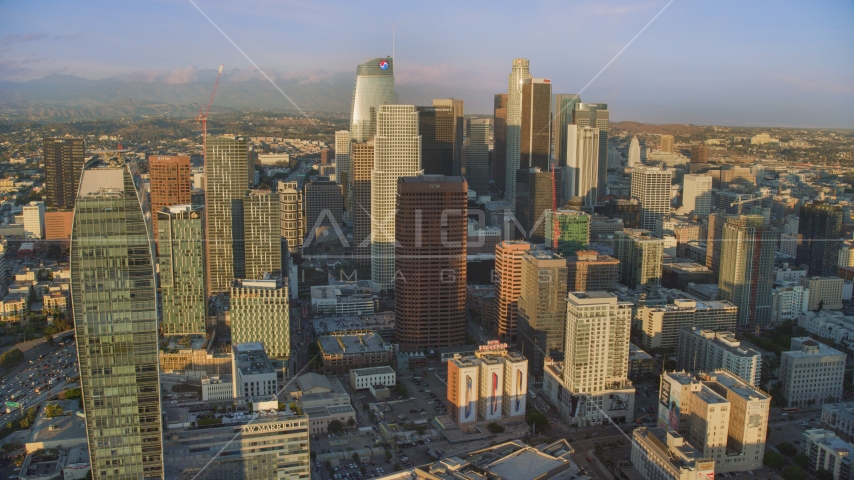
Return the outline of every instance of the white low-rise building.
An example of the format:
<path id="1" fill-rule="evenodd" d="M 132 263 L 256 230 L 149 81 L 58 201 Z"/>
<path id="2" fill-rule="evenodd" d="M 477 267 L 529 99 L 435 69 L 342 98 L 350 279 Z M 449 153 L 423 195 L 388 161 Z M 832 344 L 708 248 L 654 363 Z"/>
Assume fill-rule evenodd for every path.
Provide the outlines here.
<path id="1" fill-rule="evenodd" d="M 274 395 L 278 394 L 277 375 L 270 361 L 262 344 L 258 342 L 234 344 L 232 348 L 233 354 L 233 394 L 234 398 Z"/>
<path id="2" fill-rule="evenodd" d="M 798 315 L 808 310 L 810 289 L 795 282 L 784 282 L 775 286 L 772 290 L 772 308 L 771 319 L 772 323 L 777 324 L 783 321 L 796 319 Z"/>
<path id="3" fill-rule="evenodd" d="M 395 370 L 388 366 L 382 366 L 378 367 L 373 367 L 350 370 L 350 385 L 355 390 L 362 389 L 366 389 L 376 385 L 382 385 L 388 387 L 396 385 L 396 374 Z"/>
<path id="4" fill-rule="evenodd" d="M 732 332 L 714 331 L 697 327 L 684 327 L 679 333 L 677 368 L 693 372 L 701 372 L 722 369 L 728 370 L 735 374 L 744 381 L 756 386 L 760 383 L 762 361 L 760 352 L 741 345 Z"/>
<path id="5" fill-rule="evenodd" d="M 839 438 L 832 432 L 821 429 L 812 429 L 804 431 L 802 447 L 804 454 L 810 458 L 809 466 L 812 471 L 826 470 L 832 473 L 834 480 L 848 480 L 852 478 L 852 460 L 851 455 L 854 450 L 854 445 Z"/>
<path id="6" fill-rule="evenodd" d="M 854 403 L 843 403 L 827 404 L 823 406 L 821 417 L 821 423 L 824 428 L 832 430 L 842 438 L 850 441 L 854 440 Z"/>
<path id="7" fill-rule="evenodd" d="M 226 375 L 222 376 L 212 376 L 201 379 L 202 397 L 202 401 L 213 400 L 224 400 L 234 398 L 233 384 L 231 375 Z"/>
<path id="8" fill-rule="evenodd" d="M 836 402 L 842 398 L 844 373 L 846 360 L 845 354 L 833 348 L 818 342 L 808 337 L 796 337 L 791 340 L 791 351 L 782 352 L 779 373 L 782 384 L 782 395 L 787 401 L 788 407 L 802 407 Z"/>
<path id="9" fill-rule="evenodd" d="M 854 317 L 845 315 L 840 311 L 822 311 L 817 312 L 811 311 L 804 312 L 798 316 L 798 325 L 811 334 L 832 340 L 838 345 L 844 346 L 844 349 L 848 352 L 854 352 Z"/>

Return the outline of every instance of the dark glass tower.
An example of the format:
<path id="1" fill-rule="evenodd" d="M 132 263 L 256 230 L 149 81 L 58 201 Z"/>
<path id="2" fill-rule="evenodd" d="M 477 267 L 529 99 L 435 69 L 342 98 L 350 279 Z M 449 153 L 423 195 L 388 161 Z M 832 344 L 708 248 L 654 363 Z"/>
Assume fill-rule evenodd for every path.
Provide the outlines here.
<path id="1" fill-rule="evenodd" d="M 81 174 L 85 163 L 84 142 L 83 138 L 44 138 L 43 151 L 45 174 L 46 207 L 70 210 L 74 208 Z"/>
<path id="2" fill-rule="evenodd" d="M 821 201 L 813 201 L 804 205 L 800 210 L 798 232 L 801 237 L 801 243 L 797 252 L 797 264 L 802 265 L 807 264 L 809 276 L 837 276 L 838 253 L 841 237 L 842 217 L 843 213 L 840 205 L 831 205 Z"/>
<path id="3" fill-rule="evenodd" d="M 418 106 L 417 110 L 419 115 L 419 132 L 422 137 L 422 160 L 421 167 L 426 175 L 453 175 L 454 164 L 455 119 L 453 106 Z"/>

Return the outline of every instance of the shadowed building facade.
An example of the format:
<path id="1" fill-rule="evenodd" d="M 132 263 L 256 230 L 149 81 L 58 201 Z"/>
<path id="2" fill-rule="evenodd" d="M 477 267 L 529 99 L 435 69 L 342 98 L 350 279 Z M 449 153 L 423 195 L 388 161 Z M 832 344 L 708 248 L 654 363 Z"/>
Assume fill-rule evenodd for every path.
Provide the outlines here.
<path id="1" fill-rule="evenodd" d="M 395 227 L 397 246 L 395 250 L 397 272 L 395 276 L 395 336 L 403 351 L 418 350 L 463 344 L 465 340 L 466 258 L 467 223 L 467 184 L 464 178 L 433 175 L 403 177 L 398 180 L 397 209 Z"/>
<path id="2" fill-rule="evenodd" d="M 190 156 L 149 156 L 150 202 L 152 212 L 159 212 L 165 207 L 173 205 L 183 205 L 192 203 Z M 157 229 L 158 215 L 155 213 L 152 217 L 152 228 L 157 242 Z"/>
<path id="3" fill-rule="evenodd" d="M 492 175 L 494 190 L 500 195 L 505 191 L 507 134 L 507 110 L 508 94 L 494 94 L 493 148 Z"/>
<path id="4" fill-rule="evenodd" d="M 364 143 L 354 143 L 351 147 L 352 192 L 354 231 L 353 255 L 356 266 L 367 267 L 371 264 L 371 176 L 374 163 L 374 141 L 369 141 Z"/>
<path id="5" fill-rule="evenodd" d="M 81 174 L 85 163 L 84 140 L 80 138 L 45 138 L 43 142 L 43 154 L 45 173 L 45 184 L 46 204 L 47 208 L 55 208 L 69 210 L 73 209 L 76 201 Z"/>

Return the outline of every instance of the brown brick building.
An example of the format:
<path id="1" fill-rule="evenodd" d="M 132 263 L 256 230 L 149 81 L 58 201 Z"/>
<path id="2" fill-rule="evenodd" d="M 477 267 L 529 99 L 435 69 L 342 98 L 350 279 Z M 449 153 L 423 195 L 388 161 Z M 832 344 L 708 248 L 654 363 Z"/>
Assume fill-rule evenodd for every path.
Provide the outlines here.
<path id="1" fill-rule="evenodd" d="M 151 212 L 160 212 L 163 207 L 181 204 L 191 204 L 192 200 L 190 156 L 149 156 L 150 195 L 151 207 Z M 157 214 L 152 216 L 152 226 L 153 232 L 157 232 Z"/>
<path id="2" fill-rule="evenodd" d="M 518 300 L 521 290 L 521 263 L 523 255 L 533 247 L 531 243 L 524 241 L 503 241 L 495 247 L 495 267 L 494 274 L 495 298 L 494 317 L 493 321 L 495 330 L 500 339 L 507 341 L 515 341 L 517 330 Z"/>
<path id="3" fill-rule="evenodd" d="M 578 292 L 612 290 L 619 279 L 619 273 L 620 261 L 616 258 L 606 255 L 602 255 L 595 251 L 583 250 L 567 258 L 567 276 L 568 290 Z"/>

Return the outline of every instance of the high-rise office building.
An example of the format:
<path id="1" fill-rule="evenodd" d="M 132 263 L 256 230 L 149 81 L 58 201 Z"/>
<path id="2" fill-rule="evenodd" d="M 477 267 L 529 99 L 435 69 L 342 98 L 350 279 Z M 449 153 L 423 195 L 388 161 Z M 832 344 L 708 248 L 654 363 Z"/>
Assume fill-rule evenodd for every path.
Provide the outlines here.
<path id="1" fill-rule="evenodd" d="M 573 123 L 579 126 L 585 127 L 597 128 L 599 132 L 598 166 L 597 171 L 597 187 L 599 195 L 605 195 L 607 186 L 607 164 L 609 131 L 610 127 L 608 104 L 598 103 L 576 103 L 573 115 Z"/>
<path id="2" fill-rule="evenodd" d="M 394 289 L 395 280 L 395 209 L 398 178 L 416 176 L 421 166 L 421 137 L 418 130 L 418 113 L 414 105 L 381 105 L 378 114 L 377 131 L 374 141 L 374 162 L 371 180 L 371 277 L 383 290 Z"/>
<path id="3" fill-rule="evenodd" d="M 679 333 L 683 327 L 696 326 L 712 330 L 734 331 L 736 323 L 737 309 L 732 303 L 725 301 L 701 301 L 688 298 L 678 298 L 667 304 L 653 304 L 640 306 L 636 314 L 636 318 L 640 319 L 641 324 L 643 347 L 650 349 L 676 349 L 679 339 Z"/>
<path id="4" fill-rule="evenodd" d="M 471 119 L 469 130 L 468 142 L 464 148 L 466 171 L 465 177 L 467 180 L 470 189 L 475 191 L 478 196 L 489 194 L 489 179 L 490 171 L 489 160 L 490 156 L 489 147 L 490 120 L 486 118 Z"/>
<path id="5" fill-rule="evenodd" d="M 243 209 L 242 200 L 250 183 L 249 178 L 254 172 L 251 163 L 246 139 L 242 137 L 208 137 L 205 170 L 205 197 L 207 261 L 207 295 L 227 293 L 234 278 L 244 278 L 243 241 Z"/>
<path id="6" fill-rule="evenodd" d="M 352 176 L 350 154 L 350 132 L 347 130 L 335 131 L 335 158 L 336 182 L 342 185 L 342 190 L 345 210 L 349 210 L 349 198 L 352 181 Z"/>
<path id="7" fill-rule="evenodd" d="M 494 285 L 496 306 L 494 310 L 495 314 L 493 321 L 495 331 L 499 338 L 511 342 L 516 340 L 517 330 L 518 300 L 522 286 L 522 258 L 525 252 L 529 251 L 534 246 L 526 241 L 503 241 L 496 246 L 495 255 Z"/>
<path id="8" fill-rule="evenodd" d="M 771 294 L 774 278 L 775 247 L 778 236 L 776 229 L 764 223 L 764 218 L 760 215 L 743 215 L 728 218 L 722 229 L 719 286 L 719 298 L 729 301 L 738 307 L 738 327 L 766 325 L 770 322 L 772 301 Z"/>
<path id="9" fill-rule="evenodd" d="M 782 352 L 779 371 L 779 377 L 782 383 L 781 387 L 782 397 L 788 402 L 787 406 L 800 407 L 830 403 L 835 403 L 843 398 L 847 354 L 842 352 L 808 337 L 796 337 L 791 339 L 791 350 Z"/>
<path id="10" fill-rule="evenodd" d="M 553 207 L 552 188 L 552 172 L 533 167 L 525 170 L 518 170 L 516 178 L 516 218 L 518 222 L 517 229 L 523 230 L 516 232 L 516 239 L 525 239 L 534 243 L 543 243 L 545 239 L 545 211 Z M 559 176 L 559 171 L 554 173 Z"/>
<path id="11" fill-rule="evenodd" d="M 45 203 L 42 201 L 32 201 L 22 207 L 24 234 L 25 238 L 30 239 L 41 239 L 45 238 L 46 227 L 45 226 Z"/>
<path id="12" fill-rule="evenodd" d="M 299 189 L 298 182 L 294 181 L 290 182 L 285 182 L 279 181 L 277 189 L 280 206 L 281 237 L 286 241 L 289 252 L 294 253 L 299 253 L 302 249 L 303 241 L 305 237 L 305 225 L 302 193 Z"/>
<path id="13" fill-rule="evenodd" d="M 282 262 L 281 209 L 279 195 L 267 190 L 246 190 L 243 200 L 243 218 L 245 273 L 245 279 L 262 279 L 266 273 L 276 277 L 282 275 Z"/>
<path id="14" fill-rule="evenodd" d="M 667 153 L 673 153 L 674 145 L 674 138 L 672 135 L 662 134 L 660 137 L 660 146 L 659 151 Z"/>
<path id="15" fill-rule="evenodd" d="M 508 94 L 494 94 L 493 148 L 492 171 L 492 178 L 495 191 L 500 195 L 505 191 L 506 161 L 507 135 L 507 110 Z"/>
<path id="16" fill-rule="evenodd" d="M 565 203 L 577 196 L 582 198 L 584 206 L 595 206 L 598 195 L 598 181 L 599 129 L 585 126 L 580 127 L 573 124 L 566 127 L 563 140 L 566 144 L 565 159 L 565 164 L 562 168 L 563 172 L 563 196 Z"/>
<path id="17" fill-rule="evenodd" d="M 456 120 L 453 106 L 417 106 L 419 127 L 418 132 L 421 136 L 421 168 L 425 174 L 448 175 L 453 175 L 456 133 Z"/>
<path id="18" fill-rule="evenodd" d="M 550 171 L 551 139 L 551 84 L 549 79 L 532 78 L 523 80 L 522 91 L 522 116 L 520 154 L 519 168 L 523 170 L 536 167 L 544 171 Z"/>
<path id="19" fill-rule="evenodd" d="M 262 343 L 269 357 L 280 361 L 290 356 L 290 320 L 289 289 L 281 278 L 265 278 L 264 279 L 236 280 L 231 288 L 229 316 L 232 344 L 258 342 Z"/>
<path id="20" fill-rule="evenodd" d="M 567 257 L 567 266 L 568 290 L 577 292 L 592 291 L 603 291 L 615 289 L 619 281 L 620 261 L 615 257 L 604 255 L 592 250 L 581 250 L 572 255 Z"/>
<path id="21" fill-rule="evenodd" d="M 608 217 L 622 220 L 625 228 L 639 228 L 641 207 L 637 199 L 614 199 L 606 202 L 604 208 L 597 211 Z"/>
<path id="22" fill-rule="evenodd" d="M 676 350 L 677 354 L 677 369 L 696 373 L 713 371 L 719 369 L 725 369 L 735 374 L 743 381 L 751 385 L 760 386 L 762 362 L 761 354 L 756 350 L 742 345 L 733 332 L 721 331 L 715 331 L 692 325 L 680 328 Z"/>
<path id="23" fill-rule="evenodd" d="M 404 351 L 421 350 L 454 345 L 461 345 L 465 342 L 466 254 L 467 226 L 467 184 L 462 176 L 450 177 L 434 175 L 398 178 L 395 230 L 397 245 L 395 249 L 395 339 Z"/>
<path id="24" fill-rule="evenodd" d="M 798 233 L 801 239 L 801 243 L 798 249 L 797 264 L 807 264 L 807 271 L 810 276 L 836 276 L 838 266 L 838 251 L 841 244 L 842 236 L 841 232 L 843 213 L 841 206 L 828 204 L 817 200 L 805 204 L 801 209 L 799 216 Z"/>
<path id="25" fill-rule="evenodd" d="M 545 357 L 553 358 L 562 356 L 564 344 L 567 280 L 566 259 L 547 250 L 535 249 L 524 253 L 522 259 L 522 276 L 521 289 L 518 301 L 518 337 L 522 352 L 530 362 L 529 367 L 533 375 L 542 376 Z"/>
<path id="26" fill-rule="evenodd" d="M 685 214 L 705 216 L 710 214 L 712 195 L 712 177 L 707 175 L 687 174 L 683 178 L 683 191 L 682 208 Z"/>
<path id="27" fill-rule="evenodd" d="M 126 168 L 99 168 L 85 171 L 82 176 L 76 206 L 70 255 L 71 291 L 77 342 L 83 405 L 86 412 L 86 424 L 91 470 L 94 479 L 162 479 L 163 474 L 157 328 L 156 285 L 152 253 L 145 219 L 130 171 Z"/>
<path id="28" fill-rule="evenodd" d="M 632 289 L 651 288 L 660 286 L 662 273 L 664 241 L 660 238 L 652 235 L 650 231 L 642 229 L 626 229 L 614 234 L 614 246 L 615 256 L 619 259 L 621 268 L 620 282 Z"/>
<path id="29" fill-rule="evenodd" d="M 154 215 L 158 218 L 158 254 L 162 308 L 162 317 L 161 330 L 163 335 L 182 335 L 193 334 L 204 335 L 206 331 L 207 309 L 207 299 L 205 291 L 205 275 L 204 216 L 203 207 L 193 207 L 189 205 L 174 205 L 169 207 L 164 207 Z"/>
<path id="30" fill-rule="evenodd" d="M 371 230 L 372 226 L 371 207 L 371 176 L 373 171 L 375 150 L 373 140 L 363 143 L 355 143 L 351 146 L 352 196 L 352 207 L 354 227 L 353 254 L 356 265 L 362 267 L 371 266 Z"/>
<path id="31" fill-rule="evenodd" d="M 708 163 L 708 158 L 709 150 L 707 145 L 701 142 L 701 143 L 693 145 L 691 149 L 691 163 Z"/>
<path id="32" fill-rule="evenodd" d="M 81 176 L 85 162 L 84 140 L 80 138 L 45 138 L 43 142 L 43 154 L 45 173 L 44 185 L 45 183 L 46 207 L 69 210 L 74 208 Z"/>
<path id="33" fill-rule="evenodd" d="M 506 120 L 505 179 L 505 199 L 511 207 L 515 206 L 516 196 L 516 178 L 517 172 L 520 168 L 522 109 L 522 90 L 524 81 L 533 78 L 529 72 L 529 60 L 522 58 L 515 58 L 512 67 L 508 80 L 507 115 Z"/>
<path id="34" fill-rule="evenodd" d="M 554 156 L 557 167 L 563 168 L 568 165 L 567 150 L 568 146 L 567 131 L 568 126 L 573 124 L 572 119 L 576 104 L 580 102 L 580 96 L 577 94 L 556 94 L 555 97 L 553 131 L 554 129 Z"/>
<path id="35" fill-rule="evenodd" d="M 672 172 L 661 168 L 641 166 L 634 169 L 631 182 L 631 197 L 639 201 L 641 210 L 640 215 L 640 228 L 654 231 L 659 220 L 670 214 L 670 201 Z"/>
<path id="36" fill-rule="evenodd" d="M 323 179 L 310 182 L 306 182 L 304 186 L 303 198 L 306 224 L 308 237 L 313 243 L 318 228 L 331 226 L 333 235 L 342 230 L 343 224 L 343 205 L 342 186 L 334 182 Z"/>
<path id="37" fill-rule="evenodd" d="M 641 150 L 639 142 L 636 136 L 633 136 L 631 140 L 630 145 L 628 151 L 627 163 L 627 167 L 632 168 L 636 167 L 641 165 Z"/>
<path id="38" fill-rule="evenodd" d="M 554 237 L 557 233 L 557 253 L 566 256 L 571 255 L 584 248 L 590 243 L 590 215 L 577 210 L 559 209 L 555 212 L 548 208 L 545 218 L 545 244 L 547 248 L 554 248 Z M 556 220 L 557 228 L 553 227 Z"/>
<path id="39" fill-rule="evenodd" d="M 158 217 L 157 213 L 165 207 L 173 205 L 184 205 L 192 203 L 191 174 L 190 156 L 148 156 L 150 185 L 150 202 L 151 212 L 155 212 L 152 216 L 152 228 L 156 242 L 158 229 L 157 225 Z"/>
<path id="40" fill-rule="evenodd" d="M 727 216 L 720 213 L 710 213 L 708 219 L 706 249 L 706 260 L 705 264 L 713 273 L 716 279 L 719 278 L 720 270 L 720 264 L 723 230 L 723 226 L 726 222 Z"/>
<path id="41" fill-rule="evenodd" d="M 463 156 L 463 147 L 465 127 L 464 108 L 464 103 L 462 99 L 447 98 L 449 99 L 433 99 L 432 103 L 433 107 L 448 107 L 452 109 L 454 119 L 453 134 L 453 154 L 452 169 L 450 175 L 459 176 L 465 174 L 465 168 Z M 422 138 L 422 152 L 424 140 Z M 428 173 L 425 167 L 425 173 Z"/>
<path id="42" fill-rule="evenodd" d="M 355 81 L 350 121 L 349 141 L 355 143 L 365 142 L 374 136 L 377 132 L 377 125 L 380 106 L 384 104 L 395 104 L 397 100 L 397 95 L 394 88 L 394 66 L 392 57 L 371 59 L 357 66 L 357 72 Z"/>

